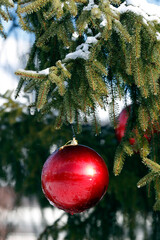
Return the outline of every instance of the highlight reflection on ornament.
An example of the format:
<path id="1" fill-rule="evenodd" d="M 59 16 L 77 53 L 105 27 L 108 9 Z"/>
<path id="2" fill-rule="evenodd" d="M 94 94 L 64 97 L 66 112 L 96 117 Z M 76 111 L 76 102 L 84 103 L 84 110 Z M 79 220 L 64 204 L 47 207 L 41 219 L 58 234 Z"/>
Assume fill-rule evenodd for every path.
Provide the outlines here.
<path id="1" fill-rule="evenodd" d="M 86 170 L 86 174 L 89 176 L 94 176 L 95 172 L 96 173 L 95 169 L 91 166 L 87 166 Z"/>

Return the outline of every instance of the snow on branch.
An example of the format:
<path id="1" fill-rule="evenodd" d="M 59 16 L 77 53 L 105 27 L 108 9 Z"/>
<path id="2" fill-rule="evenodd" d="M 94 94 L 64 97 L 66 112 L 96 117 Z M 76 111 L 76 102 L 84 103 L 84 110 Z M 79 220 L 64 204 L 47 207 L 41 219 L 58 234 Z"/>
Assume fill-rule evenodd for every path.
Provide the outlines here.
<path id="1" fill-rule="evenodd" d="M 142 16 L 143 18 L 144 23 L 147 24 L 148 20 L 149 22 L 156 21 L 159 25 L 160 23 L 160 6 L 159 6 L 149 3 L 145 0 L 126 0 L 126 1 L 117 8 L 116 8 L 112 6 L 111 7 L 114 11 L 118 11 L 121 14 L 127 12 L 133 12 L 134 14 Z"/>
<path id="2" fill-rule="evenodd" d="M 64 62 L 69 59 L 74 59 L 81 58 L 87 60 L 89 59 L 89 55 L 90 53 L 89 49 L 91 45 L 91 44 L 95 44 L 98 41 L 97 38 L 100 37 L 101 34 L 99 33 L 95 36 L 87 37 L 86 41 L 77 47 L 75 52 L 74 52 L 67 54 L 64 60 Z"/>
<path id="3" fill-rule="evenodd" d="M 26 70 L 22 69 L 17 70 L 16 75 L 21 75 L 21 73 L 26 74 L 24 73 L 29 74 L 33 75 L 31 74 L 41 75 L 48 75 L 49 73 L 49 68 L 47 68 L 43 70 L 37 72 L 37 71 L 30 70 Z"/>
<path id="4" fill-rule="evenodd" d="M 88 5 L 83 8 L 84 11 L 89 11 L 93 8 L 98 7 L 98 5 L 94 4 L 94 0 L 89 0 L 89 1 Z"/>

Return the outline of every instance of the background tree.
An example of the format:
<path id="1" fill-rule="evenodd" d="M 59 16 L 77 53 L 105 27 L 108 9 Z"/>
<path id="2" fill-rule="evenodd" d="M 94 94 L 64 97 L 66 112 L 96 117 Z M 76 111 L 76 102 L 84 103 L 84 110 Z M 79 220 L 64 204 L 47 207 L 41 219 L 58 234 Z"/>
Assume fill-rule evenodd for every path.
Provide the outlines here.
<path id="1" fill-rule="evenodd" d="M 127 161 L 121 174 L 116 179 L 112 171 L 114 156 L 118 143 L 115 137 L 114 129 L 108 125 L 102 127 L 102 133 L 96 137 L 90 125 L 84 125 L 82 133 L 78 136 L 79 142 L 95 149 L 104 159 L 108 167 L 110 174 L 110 180 L 108 192 L 102 201 L 95 207 L 85 213 L 71 216 L 70 214 L 64 213 L 68 216 L 67 223 L 62 223 L 60 218 L 51 226 L 47 226 L 39 237 L 39 239 L 47 240 L 51 237 L 56 240 L 61 232 L 65 231 L 66 235 L 64 239 L 87 239 L 91 240 L 104 239 L 108 239 L 112 237 L 115 239 L 123 239 L 127 237 L 130 239 L 136 239 L 137 229 L 141 228 L 144 234 L 143 239 L 153 239 L 158 240 L 160 235 L 159 231 L 160 215 L 152 211 L 152 206 L 154 202 L 154 192 L 150 189 L 144 189 L 140 190 L 135 186 L 138 180 L 147 173 L 147 168 L 141 163 L 139 154 L 127 158 Z M 41 177 L 41 170 L 44 162 L 50 153 L 50 150 L 53 145 L 62 146 L 66 141 L 72 137 L 72 130 L 64 125 L 61 130 L 55 130 L 53 126 L 55 122 L 53 115 L 48 115 L 37 121 L 36 116 L 30 115 L 25 106 L 12 100 L 10 91 L 0 98 L 6 101 L 0 108 L 0 129 L 1 133 L 0 140 L 0 182 L 4 182 L 11 186 L 15 189 L 17 196 L 17 207 L 24 195 L 30 199 L 36 198 L 41 207 L 42 211 L 49 204 L 42 192 L 40 179 Z M 148 219 L 151 219 L 151 227 L 149 232 L 147 226 Z"/>

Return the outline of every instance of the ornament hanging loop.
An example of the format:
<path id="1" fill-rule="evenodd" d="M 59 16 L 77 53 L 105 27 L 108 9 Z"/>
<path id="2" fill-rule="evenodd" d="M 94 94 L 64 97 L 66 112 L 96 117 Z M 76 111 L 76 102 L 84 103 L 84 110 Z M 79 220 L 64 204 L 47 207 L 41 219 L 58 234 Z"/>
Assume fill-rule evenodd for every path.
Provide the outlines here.
<path id="1" fill-rule="evenodd" d="M 71 142 L 71 145 L 78 145 L 78 142 L 74 136 Z"/>
<path id="2" fill-rule="evenodd" d="M 77 142 L 76 137 L 74 129 L 73 122 L 71 125 L 73 137 L 73 140 L 71 141 L 71 145 L 77 145 L 78 144 L 78 140 Z"/>
<path id="3" fill-rule="evenodd" d="M 67 146 L 71 146 L 75 145 L 73 146 L 78 145 L 78 142 L 74 136 L 73 139 L 68 141 L 66 144 L 59 148 L 61 149 L 58 150 L 62 150 L 62 149 Z"/>
<path id="4" fill-rule="evenodd" d="M 74 128 L 72 123 L 71 125 L 73 135 L 73 139 L 68 141 L 66 144 L 59 148 L 61 149 L 58 150 L 62 150 L 65 146 L 75 145 L 78 145 L 78 141 L 76 139 Z"/>

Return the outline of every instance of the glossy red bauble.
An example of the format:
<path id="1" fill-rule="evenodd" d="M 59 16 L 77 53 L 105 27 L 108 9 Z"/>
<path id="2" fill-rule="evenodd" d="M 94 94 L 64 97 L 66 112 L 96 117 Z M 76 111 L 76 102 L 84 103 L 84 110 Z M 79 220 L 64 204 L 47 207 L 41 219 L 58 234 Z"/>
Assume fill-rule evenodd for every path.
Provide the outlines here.
<path id="1" fill-rule="evenodd" d="M 126 126 L 128 119 L 131 109 L 131 106 L 127 106 L 129 107 L 123 109 L 120 114 L 118 118 L 118 122 L 117 126 L 115 130 L 116 136 L 119 142 L 120 142 L 124 135 L 126 130 Z M 144 138 L 146 138 L 150 143 L 151 137 L 151 132 L 150 134 L 148 130 L 147 129 L 147 134 L 144 134 Z M 135 138 L 129 138 L 129 141 L 131 145 L 134 145 L 136 142 Z M 158 133 L 160 131 L 156 130 L 153 126 L 154 130 L 154 133 Z M 135 132 L 135 129 L 131 130 L 134 132 Z M 159 125 L 158 123 L 158 127 L 159 129 Z"/>
<path id="2" fill-rule="evenodd" d="M 106 191 L 108 187 L 109 180 L 109 176 L 107 167 L 104 161 L 99 154 L 98 154 L 92 149 L 88 147 L 81 145 L 70 145 L 59 149 L 52 153 L 46 161 L 43 167 L 41 179 L 42 183 L 42 188 L 44 193 L 46 197 L 50 202 L 50 203 L 63 210 L 72 214 L 81 212 L 87 209 L 92 207 L 102 198 Z"/>
<path id="3" fill-rule="evenodd" d="M 125 134 L 126 126 L 128 120 L 129 114 L 131 110 L 131 106 L 128 106 L 128 108 L 123 109 L 120 114 L 118 118 L 118 122 L 117 126 L 115 130 L 116 136 L 119 142 L 120 142 L 124 135 Z M 131 145 L 134 145 L 135 144 L 135 140 L 134 138 L 130 138 L 129 141 Z"/>

